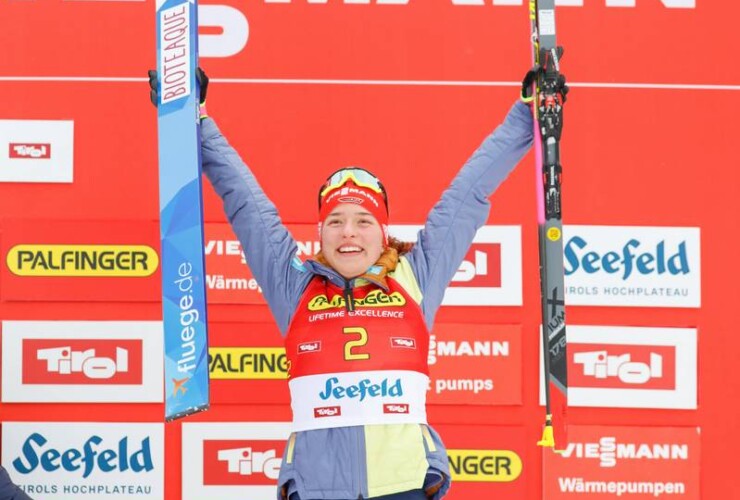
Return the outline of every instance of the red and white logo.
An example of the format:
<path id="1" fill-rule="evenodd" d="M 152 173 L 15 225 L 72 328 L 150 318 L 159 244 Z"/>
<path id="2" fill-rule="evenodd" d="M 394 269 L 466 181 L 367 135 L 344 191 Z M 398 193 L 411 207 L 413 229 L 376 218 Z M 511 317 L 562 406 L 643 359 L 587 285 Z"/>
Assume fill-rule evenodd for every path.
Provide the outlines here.
<path id="1" fill-rule="evenodd" d="M 341 415 L 341 406 L 332 406 L 330 407 L 322 407 L 314 408 L 314 417 L 319 418 L 339 416 Z"/>
<path id="2" fill-rule="evenodd" d="M 394 404 L 383 404 L 383 412 L 387 414 L 409 414 L 409 404 L 400 404 L 396 403 Z"/>
<path id="3" fill-rule="evenodd" d="M 568 443 L 563 453 L 543 455 L 543 482 L 544 500 L 560 500 L 584 498 L 662 498 L 662 494 L 677 494 L 682 498 L 699 498 L 700 460 L 700 433 L 697 427 L 616 427 L 571 425 L 568 430 Z"/>
<path id="4" fill-rule="evenodd" d="M 458 270 L 452 279 L 450 285 L 451 287 L 464 286 L 489 287 L 501 287 L 501 243 L 473 243 L 462 262 Z"/>
<path id="5" fill-rule="evenodd" d="M 391 343 L 391 347 L 395 348 L 416 349 L 416 343 L 415 339 L 411 338 L 403 337 L 391 337 L 390 341 Z"/>
<path id="6" fill-rule="evenodd" d="M 285 445 L 285 441 L 271 440 L 203 440 L 203 469 L 204 485 L 273 485 L 278 476 L 282 459 L 280 455 Z"/>
<path id="7" fill-rule="evenodd" d="M 299 344 L 297 348 L 298 350 L 298 354 L 317 352 L 321 351 L 321 341 L 314 341 L 312 342 L 307 342 Z"/>
<path id="8" fill-rule="evenodd" d="M 483 226 L 477 232 L 472 244 L 451 281 L 445 293 L 442 305 L 462 306 L 475 305 L 505 305 L 518 306 L 522 305 L 521 226 Z M 422 226 L 405 225 L 401 226 L 394 225 L 390 229 L 390 234 L 404 241 L 415 241 Z"/>
<path id="9" fill-rule="evenodd" d="M 134 384 L 141 383 L 142 375 L 142 340 L 116 339 L 105 340 L 87 339 L 83 340 L 71 339 L 26 339 L 22 342 L 23 348 L 23 384 Z"/>
<path id="10" fill-rule="evenodd" d="M 673 389 L 675 382 L 675 348 L 663 346 L 613 345 L 580 345 L 571 346 L 574 365 L 581 365 L 581 370 L 574 370 L 574 376 L 580 386 L 607 387 L 622 387 L 626 388 L 635 387 Z"/>
<path id="11" fill-rule="evenodd" d="M 20 143 L 9 143 L 9 158 L 14 159 L 51 159 L 51 144 L 49 143 L 40 144 Z"/>
<path id="12" fill-rule="evenodd" d="M 108 321 L 3 321 L 2 326 L 2 394 L 4 402 L 161 402 L 163 395 L 162 383 L 163 347 L 161 340 L 161 322 Z"/>
<path id="13" fill-rule="evenodd" d="M 0 182 L 50 182 L 69 183 L 73 181 L 73 159 L 74 129 L 72 121 L 62 120 L 0 120 Z"/>
<path id="14" fill-rule="evenodd" d="M 274 500 L 278 475 L 283 453 L 291 433 L 291 424 L 287 422 L 210 422 L 198 423 L 184 422 L 182 428 L 182 500 L 218 499 L 223 500 Z"/>
<path id="15" fill-rule="evenodd" d="M 605 407 L 695 409 L 697 402 L 697 363 L 696 330 L 682 328 L 615 327 L 570 325 L 568 329 L 568 402 L 570 406 Z M 544 393 L 541 379 L 540 402 L 544 401 Z"/>

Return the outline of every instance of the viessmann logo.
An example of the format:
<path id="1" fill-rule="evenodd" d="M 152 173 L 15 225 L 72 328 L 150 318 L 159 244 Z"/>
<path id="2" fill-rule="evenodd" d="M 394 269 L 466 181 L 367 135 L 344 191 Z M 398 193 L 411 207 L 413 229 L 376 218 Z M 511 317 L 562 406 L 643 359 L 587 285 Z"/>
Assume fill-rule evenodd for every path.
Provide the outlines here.
<path id="1" fill-rule="evenodd" d="M 615 468 L 621 460 L 645 460 L 649 461 L 668 460 L 689 460 L 689 444 L 675 443 L 620 442 L 615 436 L 604 436 L 596 442 L 570 442 L 561 456 L 568 458 L 574 458 L 590 460 L 598 460 L 601 468 Z"/>
<path id="2" fill-rule="evenodd" d="M 405 298 L 398 292 L 394 292 L 387 294 L 380 290 L 374 290 L 369 293 L 363 298 L 354 298 L 355 307 L 399 307 L 406 304 Z M 311 311 L 320 311 L 338 308 L 344 308 L 346 303 L 345 299 L 340 295 L 335 295 L 330 299 L 324 294 L 316 296 L 309 301 L 308 308 Z"/>
<path id="3" fill-rule="evenodd" d="M 144 277 L 152 275 L 158 269 L 159 259 L 155 250 L 149 246 L 141 245 L 16 245 L 9 250 L 5 261 L 11 273 L 20 276 L 73 277 Z"/>

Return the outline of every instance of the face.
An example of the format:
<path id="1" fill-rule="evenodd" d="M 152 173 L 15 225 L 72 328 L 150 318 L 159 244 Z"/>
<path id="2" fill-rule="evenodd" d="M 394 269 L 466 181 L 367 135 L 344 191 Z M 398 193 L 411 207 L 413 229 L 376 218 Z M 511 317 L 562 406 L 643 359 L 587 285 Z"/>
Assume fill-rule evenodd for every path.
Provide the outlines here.
<path id="1" fill-rule="evenodd" d="M 353 278 L 364 274 L 378 259 L 383 251 L 383 234 L 381 226 L 373 216 L 359 205 L 342 203 L 338 205 L 328 216 L 322 225 L 321 232 L 321 244 L 323 255 L 331 266 L 345 278 Z"/>

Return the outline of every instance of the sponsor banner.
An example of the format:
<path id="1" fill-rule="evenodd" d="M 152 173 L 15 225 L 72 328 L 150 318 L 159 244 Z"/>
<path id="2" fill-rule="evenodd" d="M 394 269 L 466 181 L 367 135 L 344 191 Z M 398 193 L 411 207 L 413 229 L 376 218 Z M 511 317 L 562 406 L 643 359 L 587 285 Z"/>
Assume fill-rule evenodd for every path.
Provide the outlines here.
<path id="1" fill-rule="evenodd" d="M 527 483 L 531 468 L 525 468 L 523 464 L 527 461 L 526 452 L 533 446 L 526 441 L 524 427 L 514 427 L 478 425 L 434 425 L 435 429 L 441 436 L 446 445 L 453 485 L 449 498 L 504 498 L 514 500 L 524 500 L 527 496 Z"/>
<path id="2" fill-rule="evenodd" d="M 33 498 L 40 500 L 70 500 L 94 498 L 98 500 L 123 500 L 131 498 L 164 500 L 164 442 L 163 423 L 107 423 L 79 422 L 71 423 L 25 422 L 4 422 L 2 426 L 2 462 L 17 485 Z"/>
<path id="3" fill-rule="evenodd" d="M 73 182 L 73 164 L 74 122 L 66 120 L 0 120 L 0 182 L 32 182 L 69 183 Z"/>
<path id="4" fill-rule="evenodd" d="M 521 325 L 445 324 L 436 324 L 431 336 L 428 360 L 430 372 L 430 383 L 427 400 L 431 404 L 452 404 L 513 405 L 522 403 L 521 377 L 522 373 L 521 340 Z"/>
<path id="5" fill-rule="evenodd" d="M 108 221 L 103 222 L 42 220 L 31 223 L 17 220 L 5 220 L 3 224 L 3 237 L 0 241 L 2 256 L 2 284 L 0 298 L 9 301 L 135 301 L 156 302 L 160 300 L 159 262 L 156 223 Z"/>
<path id="6" fill-rule="evenodd" d="M 522 305 L 521 250 L 521 230 L 519 226 L 485 226 L 478 231 L 474 241 L 458 271 L 453 278 L 443 300 L 443 305 Z M 227 224 L 212 223 L 205 226 L 206 241 L 205 248 L 207 269 L 208 299 L 210 303 L 264 303 L 260 288 L 246 264 L 240 244 Z M 304 261 L 314 256 L 320 248 L 315 224 L 288 225 L 288 228 L 298 244 L 297 256 Z M 408 225 L 391 225 L 390 233 L 402 240 L 415 241 L 422 226 Z"/>
<path id="7" fill-rule="evenodd" d="M 469 250 L 445 293 L 442 305 L 464 306 L 473 305 L 500 305 L 515 306 L 522 305 L 522 275 L 521 226 L 483 226 L 477 233 Z M 415 241 L 422 226 L 404 225 L 395 225 L 390 228 L 391 235 L 406 241 Z"/>
<path id="8" fill-rule="evenodd" d="M 697 329 L 679 328 L 626 327 L 568 325 L 568 405 L 586 407 L 658 408 L 679 409 L 697 409 Z M 544 404 L 544 389 L 540 372 L 540 404 Z"/>
<path id="9" fill-rule="evenodd" d="M 513 40 L 526 0 L 441 0 L 437 2 L 421 2 L 409 0 L 257 0 L 246 6 L 238 2 L 200 6 L 200 56 L 233 68 L 226 76 L 299 78 L 325 74 L 327 78 L 396 78 L 419 79 L 427 75 L 441 79 L 491 80 L 510 75 L 504 69 L 476 67 L 475 61 L 501 59 L 500 66 L 508 67 L 525 53 L 500 54 L 494 48 Z M 640 77 L 653 69 L 654 81 L 705 82 L 714 68 L 704 57 L 680 72 L 663 60 L 656 44 L 627 43 L 623 48 L 580 48 L 591 40 L 594 28 L 603 39 L 617 39 L 624 34 L 619 23 L 626 14 L 631 18 L 635 41 L 650 40 L 657 27 L 667 34 L 687 29 L 697 41 L 691 45 L 683 39 L 675 40 L 677 54 L 691 49 L 708 54 L 727 39 L 709 27 L 720 26 L 734 11 L 731 5 L 702 4 L 696 0 L 660 0 L 653 3 L 630 0 L 570 0 L 559 16 L 567 26 L 571 43 L 585 59 L 595 60 L 601 52 L 606 60 L 614 60 L 613 68 L 587 68 L 583 81 L 600 81 L 607 75 L 625 75 L 626 81 L 642 81 Z M 125 8 L 119 3 L 106 4 L 107 9 L 86 9 L 84 5 L 71 4 L 70 8 L 63 9 L 64 1 L 50 2 L 49 8 L 31 10 L 41 26 L 31 26 L 25 31 L 15 27 L 27 19 L 30 9 L 11 3 L 8 8 L 9 41 L 6 74 L 69 74 L 62 61 L 48 55 L 48 48 L 43 45 L 50 35 L 42 29 L 53 21 L 89 20 L 84 29 L 67 26 L 54 27 L 60 41 L 53 54 L 75 54 L 80 74 L 105 77 L 132 69 L 136 55 L 151 50 L 135 26 L 148 20 L 146 9 Z M 405 47 L 408 57 L 378 57 L 382 54 L 398 55 L 401 51 L 397 36 L 383 36 L 383 24 L 411 40 L 422 40 L 431 32 L 447 33 L 446 40 L 428 40 L 426 44 L 410 43 Z M 132 15 L 131 22 L 105 30 L 91 21 L 111 22 L 124 14 Z M 335 55 L 309 62 L 309 54 L 325 54 L 331 50 Z M 297 19 L 303 19 L 286 37 L 284 27 Z M 441 65 L 433 54 L 455 54 Z M 738 81 L 738 73 L 730 67 L 726 81 Z M 105 54 L 113 54 L 115 63 L 105 63 Z M 626 50 L 631 64 L 617 57 Z M 363 26 L 375 28 L 359 34 Z M 582 26 L 589 18 L 592 26 Z"/>
<path id="10" fill-rule="evenodd" d="M 287 360 L 284 347 L 209 347 L 209 365 L 210 379 L 215 380 L 223 379 L 228 380 L 287 380 Z"/>
<path id="11" fill-rule="evenodd" d="M 184 422 L 182 426 L 182 500 L 199 500 L 205 498 L 217 498 L 221 500 L 274 500 L 276 492 L 278 474 L 286 441 L 290 434 L 290 423 L 284 422 L 220 423 L 194 423 Z"/>
<path id="12" fill-rule="evenodd" d="M 261 289 L 248 266 L 244 257 L 241 245 L 234 235 L 229 225 L 225 223 L 205 223 L 205 243 L 207 296 L 209 303 L 232 303 L 265 304 Z M 317 253 L 320 247 L 317 238 L 317 226 L 312 224 L 287 225 L 298 246 L 297 256 L 302 260 L 310 258 Z"/>
<path id="13" fill-rule="evenodd" d="M 290 398 L 287 379 L 287 360 L 282 337 L 274 323 L 210 323 L 209 328 L 209 370 L 211 394 L 211 403 L 216 404 L 281 404 L 290 405 Z"/>
<path id="14" fill-rule="evenodd" d="M 2 402 L 162 402 L 163 396 L 161 378 L 163 363 L 161 321 L 2 321 Z"/>
<path id="15" fill-rule="evenodd" d="M 566 304 L 571 305 L 652 307 L 680 307 L 697 308 L 701 306 L 701 284 L 700 229 L 689 227 L 588 226 L 569 225 L 564 228 L 565 243 L 564 253 Z"/>
<path id="16" fill-rule="evenodd" d="M 543 453 L 543 491 L 545 500 L 574 499 L 653 498 L 664 497 L 700 500 L 700 436 L 699 427 L 616 427 L 571 425 L 569 429 L 569 444 L 562 454 Z"/>

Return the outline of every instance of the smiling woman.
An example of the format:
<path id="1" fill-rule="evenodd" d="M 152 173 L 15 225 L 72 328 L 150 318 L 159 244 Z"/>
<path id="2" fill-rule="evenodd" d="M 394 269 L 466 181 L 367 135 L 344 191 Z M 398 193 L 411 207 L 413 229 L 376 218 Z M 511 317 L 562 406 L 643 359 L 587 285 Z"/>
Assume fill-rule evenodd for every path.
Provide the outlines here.
<path id="1" fill-rule="evenodd" d="M 202 169 L 223 201 L 228 220 L 242 245 L 247 260 L 284 338 L 293 420 L 278 479 L 278 500 L 364 499 L 389 500 L 441 499 L 448 491 L 451 477 L 447 452 L 437 432 L 427 423 L 426 398 L 429 381 L 428 358 L 431 328 L 446 288 L 465 256 L 478 229 L 485 223 L 491 205 L 487 200 L 527 151 L 532 141 L 532 114 L 528 106 L 520 101 L 513 106 L 504 123 L 488 137 L 460 171 L 431 212 L 414 245 L 399 242 L 388 235 L 389 199 L 384 186 L 373 173 L 358 167 L 345 167 L 330 174 L 318 191 L 318 227 L 322 249 L 313 260 L 302 261 L 296 257 L 298 245 L 282 223 L 275 208 L 235 150 L 228 144 L 213 120 L 202 113 Z M 154 93 L 158 92 L 157 78 L 149 79 Z"/>

